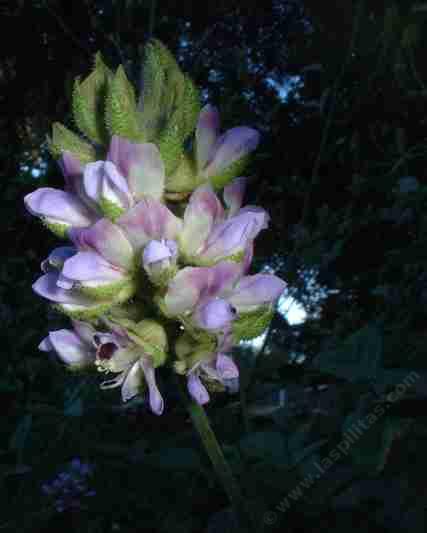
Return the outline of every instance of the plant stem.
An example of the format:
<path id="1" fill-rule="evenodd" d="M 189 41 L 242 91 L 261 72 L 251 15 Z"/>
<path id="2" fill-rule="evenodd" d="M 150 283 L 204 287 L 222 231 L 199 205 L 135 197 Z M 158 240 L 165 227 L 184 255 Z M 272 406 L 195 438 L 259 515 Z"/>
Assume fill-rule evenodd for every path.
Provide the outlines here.
<path id="1" fill-rule="evenodd" d="M 233 475 L 231 468 L 224 455 L 220 445 L 210 424 L 209 419 L 203 407 L 194 401 L 188 400 L 187 396 L 183 390 L 181 383 L 179 383 L 179 391 L 181 396 L 184 400 L 194 426 L 201 440 L 205 450 L 226 493 L 232 506 L 238 521 L 241 533 L 252 533 L 256 532 L 252 516 L 245 501 L 238 485 Z"/>

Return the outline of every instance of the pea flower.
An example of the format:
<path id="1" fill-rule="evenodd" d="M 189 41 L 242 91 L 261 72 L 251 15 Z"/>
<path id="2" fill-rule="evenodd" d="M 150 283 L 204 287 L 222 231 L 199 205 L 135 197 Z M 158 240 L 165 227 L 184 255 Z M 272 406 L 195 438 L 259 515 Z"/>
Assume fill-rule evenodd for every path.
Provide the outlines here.
<path id="1" fill-rule="evenodd" d="M 39 348 L 42 351 L 54 351 L 63 362 L 72 369 L 80 369 L 88 367 L 94 364 L 96 351 L 93 342 L 96 332 L 91 325 L 77 320 L 72 320 L 73 330 L 63 329 L 50 332 L 46 338 L 40 343 Z"/>
<path id="2" fill-rule="evenodd" d="M 241 267 L 234 262 L 224 261 L 212 267 L 186 267 L 179 271 L 170 283 L 164 298 L 165 309 L 168 314 L 190 320 L 195 327 L 214 333 L 229 330 L 232 322 L 241 314 L 255 311 L 262 307 L 270 305 L 280 296 L 285 287 L 285 283 L 279 278 L 270 274 L 259 274 L 241 277 Z"/>
<path id="3" fill-rule="evenodd" d="M 206 105 L 200 112 L 195 134 L 196 148 L 196 161 L 199 174 L 205 179 L 211 180 L 217 186 L 223 186 L 228 180 L 224 183 L 221 182 L 225 179 L 221 175 L 233 165 L 244 159 L 251 151 L 255 150 L 259 142 L 259 133 L 254 129 L 247 127 L 236 127 L 229 130 L 220 136 L 219 131 L 220 122 L 218 110 L 214 107 L 210 105 Z"/>
<path id="4" fill-rule="evenodd" d="M 112 138 L 106 162 L 101 160 L 88 164 L 84 167 L 83 176 L 84 191 L 89 198 L 100 207 L 104 213 L 113 217 L 131 208 L 147 195 L 158 200 L 163 196 L 165 181 L 165 168 L 158 149 L 153 143 L 134 143 L 115 134 Z"/>
<path id="5" fill-rule="evenodd" d="M 241 209 L 245 185 L 245 178 L 238 178 L 224 189 L 224 201 L 227 207 L 226 211 L 210 185 L 202 185 L 194 191 L 184 212 L 183 227 L 179 235 L 179 242 L 181 251 L 187 263 L 206 266 L 210 266 L 227 259 L 242 260 L 245 254 L 251 247 L 254 240 L 260 231 L 268 227 L 269 216 L 264 209 L 254 206 L 247 206 Z"/>

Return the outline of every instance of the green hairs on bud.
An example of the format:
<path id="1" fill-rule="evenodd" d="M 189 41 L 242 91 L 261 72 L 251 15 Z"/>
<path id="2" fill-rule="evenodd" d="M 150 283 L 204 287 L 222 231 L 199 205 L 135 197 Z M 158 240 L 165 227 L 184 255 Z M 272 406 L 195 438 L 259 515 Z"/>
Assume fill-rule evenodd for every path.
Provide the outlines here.
<path id="1" fill-rule="evenodd" d="M 113 76 L 112 73 L 104 63 L 101 54 L 97 53 L 95 57 L 95 67 L 91 74 L 82 82 L 77 77 L 75 81 L 72 99 L 74 120 L 81 132 L 93 141 L 99 144 L 105 144 L 108 140 L 108 132 L 105 123 L 105 102 L 108 90 L 108 85 Z"/>
<path id="2" fill-rule="evenodd" d="M 133 86 L 129 81 L 124 70 L 123 66 L 119 66 L 109 86 L 106 103 L 105 118 L 108 129 L 111 135 L 116 135 L 127 138 L 132 141 L 142 142 L 142 136 L 138 122 L 138 113 L 136 104 L 135 93 Z"/>
<path id="3" fill-rule="evenodd" d="M 55 122 L 52 127 L 52 138 L 48 140 L 49 151 L 56 160 L 61 157 L 63 152 L 67 151 L 71 153 L 83 164 L 85 164 L 96 160 L 96 153 L 94 147 L 84 141 L 76 134 L 58 122 Z"/>
<path id="4" fill-rule="evenodd" d="M 78 287 L 79 293 L 95 300 L 99 300 L 103 301 L 112 299 L 113 301 L 116 295 L 121 295 L 120 299 L 123 300 L 124 289 L 129 298 L 133 295 L 136 290 L 135 284 L 132 280 L 126 279 L 113 283 L 91 287 L 82 285 Z"/>
<path id="5" fill-rule="evenodd" d="M 112 301 L 108 302 L 101 302 L 97 305 L 92 306 L 88 308 L 84 308 L 72 309 L 65 307 L 60 304 L 53 304 L 52 308 L 67 316 L 72 319 L 88 322 L 93 322 L 95 321 L 109 310 L 113 303 Z"/>
<path id="6" fill-rule="evenodd" d="M 104 197 L 102 197 L 98 202 L 99 207 L 104 215 L 108 218 L 114 223 L 126 210 L 124 209 Z"/>
<path id="7" fill-rule="evenodd" d="M 248 313 L 240 314 L 238 318 L 232 322 L 232 331 L 234 340 L 237 342 L 241 340 L 249 340 L 259 336 L 263 333 L 270 323 L 274 313 L 274 310 L 272 306 L 267 306 Z"/>
<path id="8" fill-rule="evenodd" d="M 169 174 L 166 178 L 166 191 L 176 193 L 191 192 L 201 184 L 202 182 L 198 176 L 195 162 L 191 158 L 184 154 L 182 155 L 177 168 L 173 174 Z"/>
<path id="9" fill-rule="evenodd" d="M 48 229 L 55 235 L 61 239 L 63 239 L 67 238 L 67 232 L 69 228 L 69 226 L 64 224 L 48 222 L 44 219 L 42 219 L 42 222 L 44 226 Z"/>

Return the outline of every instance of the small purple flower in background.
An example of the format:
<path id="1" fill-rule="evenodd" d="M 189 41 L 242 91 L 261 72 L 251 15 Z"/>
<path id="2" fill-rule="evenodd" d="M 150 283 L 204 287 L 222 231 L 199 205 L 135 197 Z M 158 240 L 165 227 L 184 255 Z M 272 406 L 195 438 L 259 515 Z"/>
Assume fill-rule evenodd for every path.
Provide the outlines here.
<path id="1" fill-rule="evenodd" d="M 87 509 L 87 499 L 96 495 L 96 491 L 90 487 L 89 479 L 93 473 L 93 466 L 83 462 L 79 459 L 75 457 L 67 466 L 65 470 L 61 472 L 51 481 L 43 484 L 41 488 L 43 493 L 50 499 L 56 511 L 60 513 L 67 511 Z"/>

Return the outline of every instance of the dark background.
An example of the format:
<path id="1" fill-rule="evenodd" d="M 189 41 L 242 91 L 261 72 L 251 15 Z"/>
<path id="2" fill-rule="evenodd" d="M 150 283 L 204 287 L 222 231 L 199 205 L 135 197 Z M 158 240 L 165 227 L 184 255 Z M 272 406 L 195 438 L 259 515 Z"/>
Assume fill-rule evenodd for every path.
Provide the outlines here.
<path id="1" fill-rule="evenodd" d="M 194 532 L 235 531 L 229 505 L 173 388 L 166 381 L 167 412 L 160 418 L 152 416 L 139 401 L 121 407 L 116 393 L 98 393 L 93 375 L 85 378 L 67 373 L 57 361 L 36 349 L 48 330 L 62 327 L 66 322 L 30 291 L 41 261 L 57 242 L 23 207 L 23 196 L 38 186 L 62 186 L 62 176 L 46 149 L 46 137 L 54 120 L 73 127 L 69 102 L 74 77 L 87 74 L 99 49 L 112 69 L 122 63 L 137 86 L 143 46 L 153 34 L 168 46 L 202 91 L 204 100 L 220 107 L 224 129 L 238 125 L 255 126 L 263 135 L 251 171 L 249 202 L 263 205 L 272 216 L 270 229 L 256 241 L 257 269 L 269 266 L 288 282 L 288 295 L 305 307 L 306 321 L 295 325 L 277 313 L 261 348 L 241 347 L 236 352 L 242 375 L 240 395 L 217 395 L 207 411 L 261 531 L 360 530 L 425 532 L 426 505 L 425 461 L 427 389 L 426 324 L 427 90 L 426 41 L 427 3 L 403 1 L 335 2 L 300 0 L 175 2 L 146 0 L 2 1 L 0 5 L 0 200 L 2 260 L 0 266 L 1 411 L 0 476 L 2 487 L 1 531 L 106 531 Z M 66 469 L 74 457 L 93 467 L 85 483 L 95 495 L 71 494 L 63 512 L 58 512 L 58 497 L 42 489 Z M 371 416 L 368 428 L 329 464 L 325 462 L 359 420 Z M 318 464 L 326 467 L 315 483 L 307 484 Z M 287 497 L 289 508 L 278 508 Z"/>

